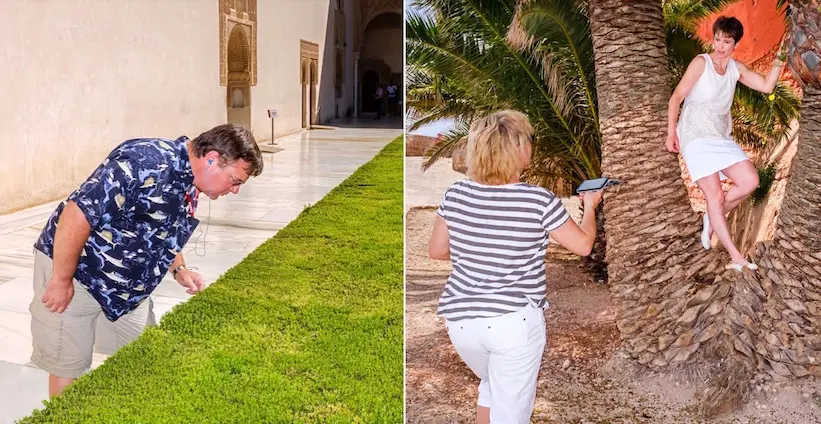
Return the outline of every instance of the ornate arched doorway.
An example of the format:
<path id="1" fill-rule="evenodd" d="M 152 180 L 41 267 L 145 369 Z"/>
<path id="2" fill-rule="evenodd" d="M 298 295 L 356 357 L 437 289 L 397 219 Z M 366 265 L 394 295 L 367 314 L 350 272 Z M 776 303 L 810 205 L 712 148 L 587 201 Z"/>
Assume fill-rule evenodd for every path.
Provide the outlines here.
<path id="1" fill-rule="evenodd" d="M 403 46 L 404 42 L 403 33 L 403 19 L 401 14 L 391 10 L 384 10 L 369 15 L 365 21 L 361 41 L 361 47 L 358 62 L 360 89 L 360 98 L 359 105 L 361 113 L 376 113 L 376 105 L 373 96 L 377 82 L 385 86 L 392 80 L 401 89 L 403 82 Z"/>
<path id="2" fill-rule="evenodd" d="M 317 113 L 316 109 L 317 99 L 318 69 L 318 57 L 319 48 L 318 44 L 302 40 L 300 42 L 300 78 L 302 98 L 302 127 L 310 129 L 312 125 L 317 123 Z"/>
<path id="3" fill-rule="evenodd" d="M 226 95 L 225 102 L 227 122 L 241 124 L 251 129 L 251 86 L 256 85 L 257 73 L 257 61 L 256 42 L 257 0 L 219 0 L 219 21 L 220 85 L 224 86 Z"/>
<path id="4" fill-rule="evenodd" d="M 367 70 L 363 76 L 361 86 L 361 97 L 362 101 L 361 106 L 361 111 L 364 113 L 375 113 L 377 110 L 377 103 L 374 97 L 378 83 L 380 83 L 379 74 L 373 70 Z"/>
<path id="5" fill-rule="evenodd" d="M 228 78 L 226 101 L 228 122 L 239 124 L 251 128 L 251 120 L 250 59 L 250 51 L 249 44 L 239 26 L 235 26 L 231 31 L 228 42 L 227 56 Z"/>

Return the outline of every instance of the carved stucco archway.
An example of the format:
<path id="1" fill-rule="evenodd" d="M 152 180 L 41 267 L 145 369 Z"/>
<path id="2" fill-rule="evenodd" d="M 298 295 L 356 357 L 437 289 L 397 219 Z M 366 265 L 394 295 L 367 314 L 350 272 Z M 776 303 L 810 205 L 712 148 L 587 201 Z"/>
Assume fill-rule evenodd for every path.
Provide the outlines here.
<path id="1" fill-rule="evenodd" d="M 234 27 L 229 36 L 227 55 L 228 81 L 226 93 L 227 121 L 251 128 L 251 100 L 249 54 L 248 42 L 244 34 L 239 27 Z"/>
<path id="2" fill-rule="evenodd" d="M 402 0 L 360 0 L 360 20 L 355 42 L 356 48 L 356 52 L 360 52 L 364 39 L 365 30 L 370 22 L 376 17 L 385 13 L 396 13 L 403 17 Z"/>
<path id="3" fill-rule="evenodd" d="M 361 110 L 363 99 L 361 93 L 362 89 L 362 80 L 364 73 L 371 68 L 370 64 L 366 63 L 364 68 L 360 62 L 361 52 L 364 41 L 365 30 L 372 20 L 378 16 L 387 13 L 396 13 L 403 17 L 403 9 L 402 0 L 359 0 L 359 19 L 356 23 L 356 28 L 353 32 L 354 52 L 354 117 L 359 117 Z"/>
<path id="4" fill-rule="evenodd" d="M 302 127 L 310 129 L 312 125 L 317 123 L 317 114 L 316 109 L 317 95 L 318 73 L 319 44 L 303 40 L 300 40 L 300 81 L 302 96 Z"/>
<path id="5" fill-rule="evenodd" d="M 226 98 L 227 118 L 228 122 L 241 124 L 251 129 L 251 87 L 257 84 L 257 52 L 256 43 L 257 25 L 257 0 L 219 0 L 220 56 L 220 84 L 226 87 Z"/>

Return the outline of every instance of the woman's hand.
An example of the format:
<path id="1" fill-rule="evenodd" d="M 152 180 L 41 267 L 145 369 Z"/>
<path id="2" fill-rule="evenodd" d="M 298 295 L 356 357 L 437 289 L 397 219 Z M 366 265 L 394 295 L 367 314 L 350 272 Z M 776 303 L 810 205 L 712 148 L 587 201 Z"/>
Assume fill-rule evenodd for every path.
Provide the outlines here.
<path id="1" fill-rule="evenodd" d="M 787 60 L 787 55 L 789 48 L 788 40 L 789 36 L 789 31 L 782 38 L 777 54 L 776 59 L 782 62 L 782 66 Z"/>
<path id="2" fill-rule="evenodd" d="M 579 196 L 583 203 L 585 210 L 589 209 L 593 211 L 597 208 L 600 203 L 602 199 L 603 194 L 603 190 L 597 190 L 599 191 L 586 192 L 582 192 Z"/>
<path id="3" fill-rule="evenodd" d="M 666 142 L 666 147 L 669 152 L 675 153 L 679 153 L 679 140 L 677 136 L 676 131 L 668 131 L 668 134 Z"/>
<path id="4" fill-rule="evenodd" d="M 550 237 L 552 238 L 565 248 L 575 254 L 582 256 L 586 256 L 590 254 L 596 237 L 596 227 L 595 210 L 602 200 L 603 190 L 584 192 L 578 194 L 583 203 L 584 209 L 581 224 L 577 225 L 573 219 L 568 219 L 560 226 L 556 229 L 550 232 Z"/>

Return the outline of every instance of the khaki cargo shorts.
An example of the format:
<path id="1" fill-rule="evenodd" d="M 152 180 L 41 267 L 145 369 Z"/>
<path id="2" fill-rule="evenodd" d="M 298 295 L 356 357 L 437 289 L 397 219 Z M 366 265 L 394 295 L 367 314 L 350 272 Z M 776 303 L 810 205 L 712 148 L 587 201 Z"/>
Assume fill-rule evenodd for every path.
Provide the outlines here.
<path id="1" fill-rule="evenodd" d="M 32 316 L 31 326 L 33 345 L 32 362 L 50 374 L 65 378 L 78 378 L 90 369 L 95 341 L 95 330 L 98 317 L 103 316 L 101 306 L 78 281 L 74 280 L 74 295 L 67 309 L 61 314 L 50 312 L 41 301 L 48 282 L 52 275 L 53 261 L 45 254 L 35 249 L 34 278 L 34 296 L 29 309 Z M 147 325 L 153 325 L 153 316 L 149 298 L 135 310 L 112 323 L 116 333 L 118 348 L 128 344 L 139 336 Z"/>

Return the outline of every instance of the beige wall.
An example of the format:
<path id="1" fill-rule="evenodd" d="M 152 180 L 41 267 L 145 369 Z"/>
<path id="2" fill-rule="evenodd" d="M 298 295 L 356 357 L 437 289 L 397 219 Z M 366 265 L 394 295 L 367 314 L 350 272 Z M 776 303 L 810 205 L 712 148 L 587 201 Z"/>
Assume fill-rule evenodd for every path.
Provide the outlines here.
<path id="1" fill-rule="evenodd" d="M 65 197 L 83 181 L 113 147 L 126 139 L 145 136 L 175 138 L 183 134 L 193 137 L 215 125 L 227 122 L 226 89 L 219 81 L 219 21 L 218 0 L 140 0 L 118 1 L 80 0 L 43 0 L 27 2 L 0 1 L 0 73 L 0 123 L 0 214 Z M 335 102 L 333 84 L 333 46 L 326 55 L 325 42 L 333 43 L 333 31 L 329 31 L 329 11 L 337 2 L 326 0 L 259 1 L 257 26 L 258 82 L 251 89 L 251 124 L 258 140 L 270 139 L 270 122 L 265 109 L 278 108 L 277 135 L 301 130 L 301 98 L 299 79 L 299 39 L 320 44 L 319 81 L 327 86 L 320 87 L 318 97 L 322 121 L 333 116 Z"/>
<path id="2" fill-rule="evenodd" d="M 261 139 L 270 139 L 270 120 L 267 116 L 267 108 L 277 109 L 279 116 L 275 121 L 277 135 L 298 131 L 301 127 L 302 98 L 300 80 L 300 39 L 319 44 L 319 70 L 318 81 L 326 82 L 322 77 L 327 77 L 327 86 L 320 89 L 317 96 L 322 114 L 322 120 L 332 115 L 334 99 L 333 86 L 333 55 L 325 56 L 326 34 L 329 39 L 329 44 L 333 43 L 333 31 L 328 31 L 330 0 L 279 0 L 277 1 L 259 1 L 258 6 L 258 84 L 252 88 L 252 126 L 257 137 Z M 332 53 L 332 45 L 328 53 Z"/>
<path id="3" fill-rule="evenodd" d="M 218 69 L 218 44 L 215 40 L 217 2 L 153 1 L 104 2 L 100 1 L 42 1 L 34 2 L 0 2 L 0 61 L 3 65 L 3 76 L 0 80 L 0 120 L 5 124 L 0 127 L 0 199 L 0 213 L 64 197 L 88 176 L 110 150 L 125 139 L 142 136 L 176 137 L 183 134 L 193 135 L 225 119 Z"/>

